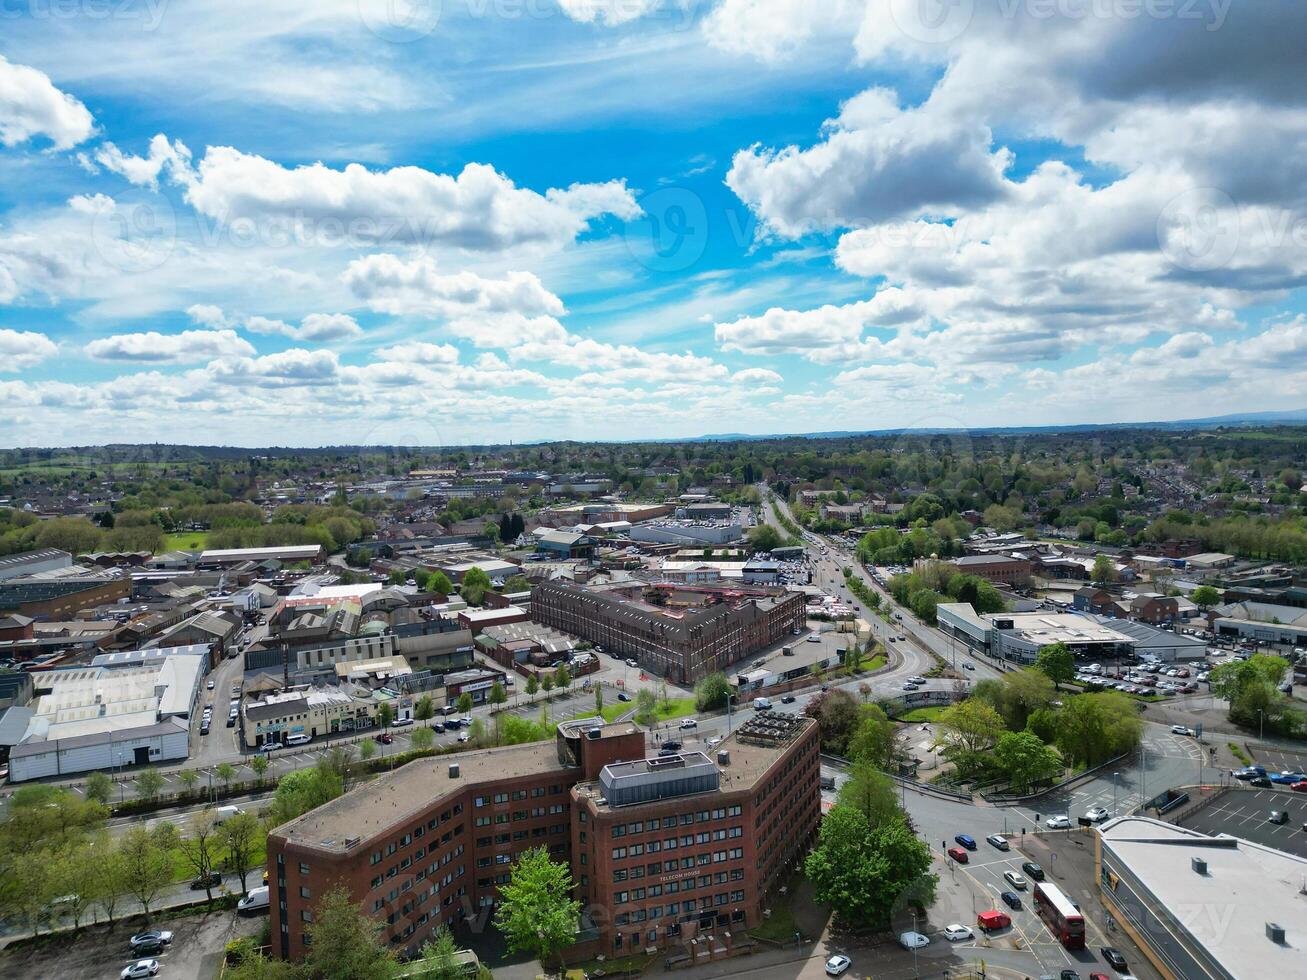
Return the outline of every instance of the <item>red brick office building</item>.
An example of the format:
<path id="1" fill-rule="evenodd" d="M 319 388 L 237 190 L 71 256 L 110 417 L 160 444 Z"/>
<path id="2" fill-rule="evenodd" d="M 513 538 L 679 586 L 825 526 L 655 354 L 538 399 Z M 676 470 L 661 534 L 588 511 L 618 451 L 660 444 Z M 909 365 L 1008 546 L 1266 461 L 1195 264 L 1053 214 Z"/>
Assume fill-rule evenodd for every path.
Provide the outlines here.
<path id="1" fill-rule="evenodd" d="M 557 740 L 416 761 L 378 778 L 271 832 L 268 842 L 272 949 L 282 957 L 300 958 L 320 897 L 342 884 L 365 911 L 385 921 L 384 937 L 396 951 L 416 951 L 438 927 L 489 914 L 518 854 L 545 845 L 556 860 L 569 861 L 585 910 L 580 937 L 595 952 L 628 947 L 638 933 L 642 947 L 686 941 L 702 926 L 731 921 L 757 924 L 765 891 L 806 847 L 816 830 L 820 810 L 818 749 L 814 722 L 803 719 L 784 737 L 746 726 L 718 747 L 729 754 L 719 762 L 692 751 L 645 763 L 645 732 L 635 725 L 578 721 L 560 725 Z M 637 856 L 621 842 L 637 819 L 641 826 L 676 822 L 676 859 L 693 861 L 694 868 L 651 871 L 642 849 L 672 832 L 648 833 Z M 618 870 L 632 876 L 636 864 L 679 897 L 675 914 L 654 894 L 633 900 L 630 888 L 619 903 Z M 592 787 L 616 785 L 618 800 L 650 791 L 664 794 L 656 800 L 600 803 Z M 678 765 L 697 780 L 690 784 L 667 775 Z M 638 762 L 655 773 L 654 784 L 629 767 Z M 663 904 L 654 926 L 649 917 L 655 904 Z M 614 859 L 615 848 L 624 846 L 629 857 Z"/>

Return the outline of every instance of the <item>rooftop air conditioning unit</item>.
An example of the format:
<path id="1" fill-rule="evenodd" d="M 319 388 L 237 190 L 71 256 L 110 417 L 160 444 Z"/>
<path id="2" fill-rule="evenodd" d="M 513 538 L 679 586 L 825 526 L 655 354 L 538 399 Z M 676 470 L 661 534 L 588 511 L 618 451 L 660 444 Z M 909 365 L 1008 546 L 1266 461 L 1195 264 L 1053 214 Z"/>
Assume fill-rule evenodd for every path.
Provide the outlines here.
<path id="1" fill-rule="evenodd" d="M 717 751 L 717 761 L 719 765 L 726 766 L 730 765 L 731 760 L 730 751 L 725 749 Z"/>
<path id="2" fill-rule="evenodd" d="M 1202 858 L 1195 856 L 1191 858 L 1191 865 L 1192 869 L 1196 874 L 1204 876 L 1208 875 L 1208 869 L 1207 862 Z"/>
<path id="3" fill-rule="evenodd" d="M 450 779 L 458 779 L 460 775 L 460 767 L 458 763 L 451 763 L 448 768 L 448 774 Z"/>
<path id="4" fill-rule="evenodd" d="M 1266 935 L 1269 940 L 1278 945 L 1285 945 L 1285 930 L 1283 926 L 1272 922 L 1267 922 L 1265 926 Z"/>

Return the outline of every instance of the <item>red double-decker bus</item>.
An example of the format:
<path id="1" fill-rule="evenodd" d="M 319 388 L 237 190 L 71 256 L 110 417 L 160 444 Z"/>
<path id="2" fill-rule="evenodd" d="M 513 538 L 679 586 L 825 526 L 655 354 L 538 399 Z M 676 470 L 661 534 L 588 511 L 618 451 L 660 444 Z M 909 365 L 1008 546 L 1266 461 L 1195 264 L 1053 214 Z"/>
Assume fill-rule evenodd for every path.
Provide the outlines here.
<path id="1" fill-rule="evenodd" d="M 1057 886 L 1048 882 L 1035 884 L 1033 895 L 1035 910 L 1044 921 L 1057 939 L 1069 950 L 1078 950 L 1085 948 L 1085 925 L 1083 916 L 1077 908 Z"/>

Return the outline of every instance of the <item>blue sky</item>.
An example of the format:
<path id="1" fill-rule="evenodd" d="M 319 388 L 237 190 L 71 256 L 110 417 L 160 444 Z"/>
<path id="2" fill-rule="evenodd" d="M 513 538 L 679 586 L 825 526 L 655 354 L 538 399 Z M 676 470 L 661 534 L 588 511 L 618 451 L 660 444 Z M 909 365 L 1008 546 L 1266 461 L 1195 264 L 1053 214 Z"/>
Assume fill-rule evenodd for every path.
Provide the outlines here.
<path id="1" fill-rule="evenodd" d="M 1307 273 L 1307 78 L 1300 54 L 1307 14 L 1286 0 L 1236 8 L 1221 0 L 1138 10 L 1119 0 L 993 0 L 830 0 L 594 0 L 327 0 L 314 4 L 153 0 L 10 3 L 0 10 L 0 408 L 10 421 L 0 441 L 17 447 L 150 440 L 251 445 L 362 442 L 456 443 L 554 438 L 634 438 L 919 426 L 1113 422 L 1302 407 L 1307 387 L 1302 284 Z"/>

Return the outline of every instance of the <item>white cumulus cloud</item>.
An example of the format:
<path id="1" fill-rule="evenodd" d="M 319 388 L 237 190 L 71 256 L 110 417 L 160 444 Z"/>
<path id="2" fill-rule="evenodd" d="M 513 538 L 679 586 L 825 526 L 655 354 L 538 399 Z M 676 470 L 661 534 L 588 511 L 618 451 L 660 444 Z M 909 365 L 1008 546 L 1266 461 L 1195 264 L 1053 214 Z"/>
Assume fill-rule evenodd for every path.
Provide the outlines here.
<path id="1" fill-rule="evenodd" d="M 12 63 L 0 54 L 0 145 L 11 147 L 37 137 L 46 137 L 56 149 L 68 149 L 90 138 L 95 129 L 92 115 L 80 101 L 58 89 L 46 74 L 33 68 Z"/>

